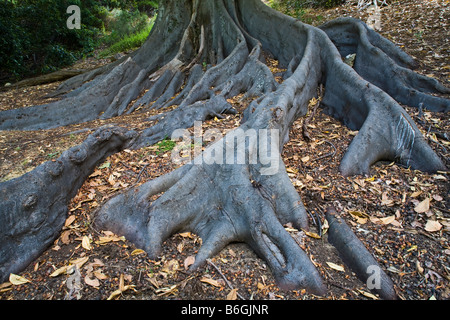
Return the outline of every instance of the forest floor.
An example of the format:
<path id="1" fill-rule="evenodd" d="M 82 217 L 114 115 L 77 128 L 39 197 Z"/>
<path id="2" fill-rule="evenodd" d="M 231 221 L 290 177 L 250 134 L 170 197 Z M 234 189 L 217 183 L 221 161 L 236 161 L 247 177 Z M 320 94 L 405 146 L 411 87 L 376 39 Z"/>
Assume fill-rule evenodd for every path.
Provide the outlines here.
<path id="1" fill-rule="evenodd" d="M 92 174 L 69 205 L 69 215 L 62 233 L 52 246 L 15 279 L 0 285 L 0 300 L 22 300 L 26 299 L 55 300 L 71 299 L 92 300 L 118 299 L 125 300 L 158 299 L 201 300 L 229 299 L 318 300 L 367 300 L 378 299 L 340 259 L 334 247 L 328 244 L 323 213 L 328 204 L 334 204 L 357 235 L 392 279 L 399 297 L 406 300 L 450 299 L 450 252 L 449 233 L 450 225 L 449 172 L 428 174 L 389 163 L 380 163 L 374 166 L 369 176 L 342 177 L 338 170 L 340 161 L 355 134 L 336 120 L 325 115 L 311 104 L 311 113 L 294 124 L 283 154 L 288 173 L 312 218 L 319 217 L 322 224 L 316 225 L 317 219 L 311 219 L 311 233 L 285 226 L 317 267 L 329 290 L 325 297 L 314 296 L 303 290 L 280 291 L 266 263 L 244 244 L 230 244 L 200 270 L 190 274 L 187 269 L 203 241 L 192 233 L 177 234 L 166 241 L 160 259 L 151 261 L 144 252 L 122 237 L 95 228 L 92 222 L 92 213 L 111 197 L 134 185 L 143 183 L 173 170 L 176 166 L 171 160 L 170 149 L 165 142 L 135 151 L 125 150 L 110 157 Z M 437 78 L 448 86 L 450 78 L 450 6 L 449 1 L 406 0 L 381 8 L 381 34 L 400 46 L 421 63 L 418 72 Z M 80 143 L 100 125 L 112 124 L 141 130 L 149 124 L 142 120 L 151 116 L 148 112 L 43 131 L 28 132 L 0 131 L 0 181 L 6 181 L 24 174 L 43 162 L 58 158 L 63 151 Z M 449 115 L 406 108 L 432 147 L 450 167 Z M 23 88 L 12 88 L 0 93 L 0 106 L 2 110 L 50 102 L 45 96 L 57 87 L 59 83 Z M 303 17 L 306 22 L 317 25 L 339 16 L 352 16 L 367 21 L 369 13 L 359 11 L 355 6 L 345 5 L 335 9 L 307 11 Z M 249 102 L 231 99 L 239 114 L 203 122 L 204 128 L 218 127 L 224 133 L 238 126 L 242 112 Z M 72 67 L 87 68 L 107 62 L 92 58 Z M 279 67 L 276 60 L 268 58 L 267 63 L 276 72 Z M 310 140 L 306 142 L 302 129 L 305 119 Z"/>

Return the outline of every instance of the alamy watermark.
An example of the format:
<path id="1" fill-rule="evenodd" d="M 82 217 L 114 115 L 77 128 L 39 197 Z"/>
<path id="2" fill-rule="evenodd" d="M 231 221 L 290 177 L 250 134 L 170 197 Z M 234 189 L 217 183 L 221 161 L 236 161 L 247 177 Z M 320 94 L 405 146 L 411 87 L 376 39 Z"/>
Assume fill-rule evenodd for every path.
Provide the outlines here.
<path id="1" fill-rule="evenodd" d="M 379 266 L 375 265 L 370 265 L 369 267 L 368 265 L 366 272 L 369 276 L 369 274 L 371 275 L 367 278 L 366 283 L 367 287 L 371 290 L 376 289 L 378 290 L 381 289 L 381 269 Z"/>
<path id="2" fill-rule="evenodd" d="M 237 128 L 229 132 L 224 136 L 218 129 L 208 129 L 203 133 L 202 122 L 196 121 L 194 124 L 194 132 L 193 136 L 187 129 L 177 129 L 172 133 L 171 140 L 178 142 L 172 152 L 172 161 L 177 164 L 181 164 L 192 163 L 197 165 L 206 164 L 210 165 L 214 164 L 241 165 L 259 165 L 259 171 L 261 175 L 274 175 L 279 172 L 280 162 L 280 146 L 279 142 L 280 132 L 276 129 L 259 129 L 261 130 Z M 205 142 L 211 142 L 211 144 L 203 150 L 203 146 Z"/>
<path id="3" fill-rule="evenodd" d="M 67 8 L 66 12 L 67 14 L 71 14 L 67 20 L 66 24 L 68 29 L 81 29 L 81 11 L 79 6 L 75 5 L 71 5 Z"/>

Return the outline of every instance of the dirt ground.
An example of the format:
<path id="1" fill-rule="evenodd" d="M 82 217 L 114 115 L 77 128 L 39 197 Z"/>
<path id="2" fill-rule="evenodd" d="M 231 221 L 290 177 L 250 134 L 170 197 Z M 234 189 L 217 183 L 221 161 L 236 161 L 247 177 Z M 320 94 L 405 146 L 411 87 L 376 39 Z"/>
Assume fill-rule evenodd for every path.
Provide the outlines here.
<path id="1" fill-rule="evenodd" d="M 202 243 L 200 238 L 191 233 L 177 234 L 166 241 L 160 260 L 150 260 L 144 252 L 122 237 L 95 228 L 91 216 L 106 200 L 128 188 L 145 182 L 175 169 L 168 150 L 161 144 L 135 151 L 126 150 L 112 156 L 95 170 L 69 205 L 69 215 L 61 235 L 50 248 L 17 277 L 0 285 L 0 300 L 104 300 L 109 299 L 132 300 L 222 300 L 226 299 L 265 300 L 371 300 L 380 298 L 370 291 L 342 261 L 333 246 L 328 243 L 324 215 L 327 205 L 333 204 L 392 279 L 399 298 L 406 300 L 448 300 L 450 296 L 450 255 L 449 232 L 450 226 L 449 171 L 429 174 L 404 168 L 392 163 L 378 163 L 369 176 L 342 177 L 338 172 L 339 163 L 356 132 L 351 131 L 323 113 L 311 103 L 310 114 L 295 123 L 291 131 L 291 139 L 284 149 L 283 156 L 290 178 L 300 194 L 310 215 L 311 233 L 285 226 L 318 268 L 328 288 L 326 297 L 314 296 L 302 290 L 280 291 L 267 265 L 244 244 L 231 244 L 199 271 L 191 273 L 186 270 Z M 450 1 L 431 1 L 408 0 L 393 3 L 381 10 L 381 33 L 421 62 L 418 72 L 437 78 L 448 86 L 450 78 L 449 46 L 450 36 Z M 150 112 L 44 131 L 28 132 L 0 131 L 0 181 L 10 180 L 31 170 L 41 163 L 58 157 L 65 150 L 82 142 L 96 127 L 109 123 L 140 130 L 150 124 L 142 120 L 152 116 Z M 450 168 L 449 115 L 406 108 L 416 122 L 431 146 Z M 0 110 L 48 102 L 45 96 L 59 85 L 53 84 L 0 91 Z M 367 21 L 368 15 L 350 4 L 335 9 L 305 12 L 304 21 L 317 25 L 338 16 L 352 16 Z M 240 113 L 204 122 L 204 128 L 217 127 L 225 133 L 238 125 L 242 112 L 249 102 L 236 97 L 231 101 Z M 94 66 L 104 62 L 92 58 L 79 64 Z M 266 59 L 275 74 L 279 67 L 276 61 Z M 306 128 L 311 140 L 305 141 L 302 128 L 307 117 Z"/>

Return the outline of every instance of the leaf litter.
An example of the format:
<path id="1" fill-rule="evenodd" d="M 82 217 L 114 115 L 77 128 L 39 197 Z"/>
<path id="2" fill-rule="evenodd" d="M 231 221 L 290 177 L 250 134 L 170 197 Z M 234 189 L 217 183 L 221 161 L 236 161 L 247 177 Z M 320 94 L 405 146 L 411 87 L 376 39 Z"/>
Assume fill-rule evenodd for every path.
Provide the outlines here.
<path id="1" fill-rule="evenodd" d="M 157 146 L 134 151 L 126 150 L 112 156 L 97 168 L 70 203 L 68 217 L 60 236 L 46 252 L 19 275 L 11 275 L 10 281 L 0 285 L 0 299 L 230 299 L 377 299 L 340 259 L 335 249 L 326 243 L 328 223 L 322 216 L 328 202 L 335 204 L 353 230 L 391 277 L 401 299 L 450 299 L 449 237 L 450 221 L 448 171 L 432 175 L 404 168 L 391 163 L 380 163 L 373 167 L 370 176 L 342 177 L 338 171 L 339 162 L 356 132 L 349 130 L 333 119 L 321 113 L 319 108 L 307 125 L 308 141 L 303 136 L 303 118 L 295 122 L 283 154 L 288 174 L 310 214 L 311 231 L 297 230 L 286 224 L 286 229 L 306 252 L 324 278 L 329 290 L 327 297 L 317 297 L 302 290 L 283 292 L 279 290 L 267 265 L 244 244 L 232 244 L 223 250 L 198 272 L 188 272 L 203 241 L 197 235 L 189 233 L 176 234 L 165 242 L 160 260 L 150 260 L 146 253 L 122 237 L 105 230 L 93 230 L 91 218 L 92 212 L 110 198 L 125 189 L 148 181 L 176 169 L 170 160 L 170 151 L 160 152 Z M 395 2 L 381 10 L 381 33 L 399 45 L 420 62 L 419 72 L 448 83 L 449 75 L 447 37 L 438 30 L 448 28 L 449 1 L 409 1 Z M 110 121 L 98 121 L 40 132 L 0 132 L 0 180 L 7 180 L 31 170 L 54 155 L 82 142 L 97 126 L 109 123 L 143 129 L 146 124 L 141 120 L 153 114 L 127 115 Z M 430 144 L 449 166 L 449 142 L 444 133 L 450 132 L 450 123 L 445 115 L 423 112 L 406 107 Z M 58 84 L 25 88 L 28 100 L 21 101 L 16 97 L 24 97 L 23 93 L 11 90 L 0 93 L 3 108 L 48 102 L 44 97 Z M 343 15 L 367 19 L 369 14 L 348 4 L 334 9 L 309 13 L 327 20 Z M 217 126 L 224 134 L 239 124 L 239 115 L 204 122 L 205 129 Z M 249 104 L 238 96 L 229 101 L 241 112 Z M 273 73 L 281 72 L 276 60 L 266 58 Z"/>

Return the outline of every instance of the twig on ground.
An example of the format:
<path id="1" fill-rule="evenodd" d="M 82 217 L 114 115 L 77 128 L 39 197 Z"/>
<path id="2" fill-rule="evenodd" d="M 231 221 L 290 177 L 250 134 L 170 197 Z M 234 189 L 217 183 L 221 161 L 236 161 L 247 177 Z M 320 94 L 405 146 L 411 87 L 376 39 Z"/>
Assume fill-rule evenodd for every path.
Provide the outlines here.
<path id="1" fill-rule="evenodd" d="M 229 282 L 225 276 L 221 271 L 219 267 L 218 267 L 209 259 L 207 259 L 208 264 L 209 264 L 216 269 L 216 270 L 222 277 L 228 286 L 231 290 L 234 290 L 234 288 L 230 282 Z M 237 295 L 240 299 L 245 300 L 245 298 L 237 292 L 236 293 Z"/>

